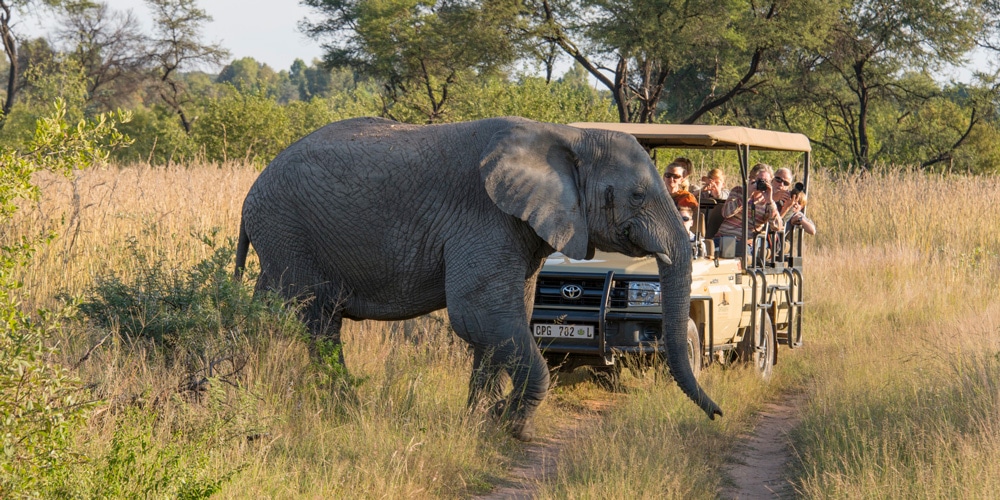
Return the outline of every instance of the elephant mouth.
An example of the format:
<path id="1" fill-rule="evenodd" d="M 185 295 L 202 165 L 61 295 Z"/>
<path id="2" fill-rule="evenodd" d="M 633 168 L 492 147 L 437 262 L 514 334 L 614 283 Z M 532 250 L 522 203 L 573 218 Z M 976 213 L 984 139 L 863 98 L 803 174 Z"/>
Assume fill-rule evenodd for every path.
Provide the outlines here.
<path id="1" fill-rule="evenodd" d="M 651 254 L 652 252 L 644 248 L 634 240 L 642 229 L 632 222 L 624 225 L 617 235 L 615 243 L 616 248 L 614 250 L 630 257 L 643 257 Z"/>

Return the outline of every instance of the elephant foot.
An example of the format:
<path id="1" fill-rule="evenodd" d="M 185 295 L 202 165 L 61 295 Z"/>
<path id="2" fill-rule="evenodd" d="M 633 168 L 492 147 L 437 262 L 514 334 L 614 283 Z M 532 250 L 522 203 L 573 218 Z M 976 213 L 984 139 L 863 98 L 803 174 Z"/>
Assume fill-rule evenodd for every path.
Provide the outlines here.
<path id="1" fill-rule="evenodd" d="M 509 405 L 507 400 L 500 400 L 495 403 L 490 411 L 490 416 L 497 422 L 506 427 L 509 433 L 516 439 L 523 442 L 528 442 L 534 439 L 535 431 L 534 427 L 529 418 L 521 408 L 513 408 L 514 405 Z"/>

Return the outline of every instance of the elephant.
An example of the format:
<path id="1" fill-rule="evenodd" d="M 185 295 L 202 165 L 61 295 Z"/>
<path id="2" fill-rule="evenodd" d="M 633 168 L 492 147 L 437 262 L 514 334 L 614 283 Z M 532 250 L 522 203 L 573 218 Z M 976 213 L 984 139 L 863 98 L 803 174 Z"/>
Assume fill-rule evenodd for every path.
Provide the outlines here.
<path id="1" fill-rule="evenodd" d="M 402 320 L 445 308 L 455 334 L 472 346 L 473 364 L 468 405 L 499 410 L 513 437 L 530 441 L 534 431 L 531 418 L 549 390 L 549 370 L 529 329 L 536 279 L 545 258 L 556 250 L 573 259 L 585 259 L 597 249 L 634 256 L 657 256 L 662 293 L 663 333 L 669 371 L 682 390 L 712 418 L 723 413 L 694 379 L 686 354 L 692 254 L 684 225 L 647 151 L 629 134 L 505 117 L 450 124 L 410 125 L 379 118 L 354 118 L 326 125 L 286 148 L 266 166 L 248 192 L 243 205 L 236 259 L 237 275 L 244 268 L 250 244 L 259 256 L 260 272 L 254 293 L 273 290 L 286 299 L 307 299 L 301 313 L 312 335 L 339 344 L 342 319 Z M 506 373 L 514 388 L 506 397 L 500 389 Z"/>

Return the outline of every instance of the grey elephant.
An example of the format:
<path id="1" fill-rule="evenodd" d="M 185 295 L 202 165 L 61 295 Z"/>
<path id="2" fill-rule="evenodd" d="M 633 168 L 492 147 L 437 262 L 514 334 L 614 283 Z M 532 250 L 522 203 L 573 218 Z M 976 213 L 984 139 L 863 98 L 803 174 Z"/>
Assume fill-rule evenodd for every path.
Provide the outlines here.
<path id="1" fill-rule="evenodd" d="M 273 290 L 288 298 L 309 299 L 302 313 L 312 335 L 339 343 L 342 319 L 401 320 L 445 308 L 454 331 L 474 348 L 469 404 L 502 407 L 514 436 L 525 441 L 532 436 L 531 418 L 549 388 L 549 371 L 529 328 L 536 278 L 546 256 L 557 250 L 574 259 L 588 258 L 595 248 L 635 256 L 658 256 L 664 329 L 670 372 L 684 392 L 712 418 L 723 413 L 695 381 L 686 354 L 691 278 L 691 252 L 685 228 L 647 152 L 630 135 L 602 130 L 588 130 L 515 118 L 497 118 L 456 124 L 410 125 L 374 118 L 357 118 L 329 124 L 286 148 L 264 169 L 245 198 L 237 252 L 237 272 L 243 268 L 250 243 L 258 254 L 262 270 L 255 290 Z M 511 394 L 501 399 L 500 389 L 503 372 L 514 382 Z"/>

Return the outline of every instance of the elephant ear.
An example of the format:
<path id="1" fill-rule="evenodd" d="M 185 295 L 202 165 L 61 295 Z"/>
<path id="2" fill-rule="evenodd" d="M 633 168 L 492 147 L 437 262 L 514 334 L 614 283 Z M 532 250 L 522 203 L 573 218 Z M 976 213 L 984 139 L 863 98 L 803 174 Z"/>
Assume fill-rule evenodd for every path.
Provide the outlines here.
<path id="1" fill-rule="evenodd" d="M 580 131 L 569 127 L 529 122 L 522 122 L 495 134 L 481 159 L 480 172 L 488 195 L 503 212 L 527 222 L 539 236 L 555 249 L 574 259 L 583 259 L 593 255 L 588 249 L 588 236 L 584 197 L 581 191 L 581 173 L 578 168 L 579 159 L 571 146 L 582 139 Z"/>

